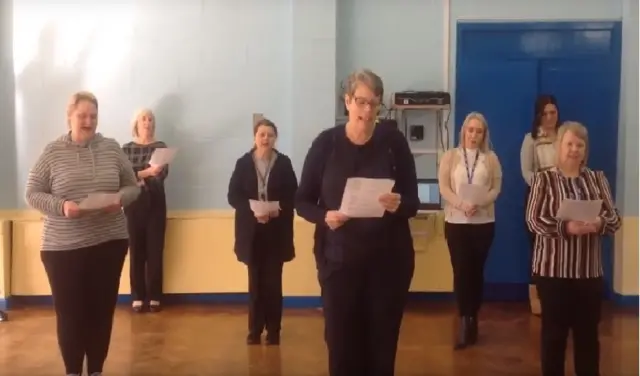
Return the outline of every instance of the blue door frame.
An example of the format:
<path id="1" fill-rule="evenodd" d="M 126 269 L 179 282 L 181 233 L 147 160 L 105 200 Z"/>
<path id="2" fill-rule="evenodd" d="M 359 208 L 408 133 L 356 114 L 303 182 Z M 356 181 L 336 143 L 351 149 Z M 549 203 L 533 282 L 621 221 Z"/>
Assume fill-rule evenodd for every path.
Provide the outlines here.
<path id="1" fill-rule="evenodd" d="M 610 182 L 612 191 L 616 193 L 618 115 L 620 88 L 621 38 L 621 22 L 603 21 L 596 22 L 459 22 L 457 26 L 457 43 L 455 107 L 455 143 L 459 142 L 459 131 L 465 116 L 472 111 L 483 112 L 489 123 L 492 142 L 503 166 L 503 188 L 496 205 L 496 236 L 486 268 L 487 298 L 502 300 L 526 299 L 529 280 L 529 248 L 524 221 L 525 193 L 526 186 L 520 173 L 519 152 L 524 135 L 530 131 L 535 97 L 541 93 L 555 94 L 559 102 L 560 120 L 574 120 L 583 122 L 589 130 L 591 140 L 599 140 L 590 150 L 589 166 L 604 171 Z M 604 265 L 609 295 L 613 292 L 613 241 L 609 238 L 605 243 Z"/>

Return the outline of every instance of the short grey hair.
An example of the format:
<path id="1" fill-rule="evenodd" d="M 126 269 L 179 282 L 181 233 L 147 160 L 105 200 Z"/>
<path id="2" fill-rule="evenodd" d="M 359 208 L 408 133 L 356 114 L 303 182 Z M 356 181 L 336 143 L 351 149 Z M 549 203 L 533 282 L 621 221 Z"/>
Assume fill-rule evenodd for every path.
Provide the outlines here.
<path id="1" fill-rule="evenodd" d="M 373 92 L 376 97 L 382 98 L 384 93 L 384 87 L 382 79 L 376 74 L 372 71 L 368 69 L 360 69 L 350 74 L 347 78 L 345 88 L 345 95 L 353 96 L 358 86 L 358 85 L 362 84 L 366 86 Z"/>

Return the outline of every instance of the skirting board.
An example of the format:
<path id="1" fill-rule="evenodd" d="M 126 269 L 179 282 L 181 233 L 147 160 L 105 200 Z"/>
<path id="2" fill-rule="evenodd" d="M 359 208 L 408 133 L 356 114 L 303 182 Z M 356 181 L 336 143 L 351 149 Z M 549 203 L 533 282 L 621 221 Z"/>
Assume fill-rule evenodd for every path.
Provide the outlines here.
<path id="1" fill-rule="evenodd" d="M 248 300 L 248 293 L 197 293 L 195 294 L 166 294 L 163 299 L 165 304 L 170 305 L 197 304 L 246 304 Z M 489 283 L 484 286 L 484 302 L 528 302 L 528 284 Z M 6 309 L 14 307 L 52 304 L 52 296 L 12 296 L 7 299 L 0 299 L 0 309 Z M 317 296 L 286 296 L 283 303 L 285 308 L 299 309 L 304 308 L 321 308 L 321 298 Z M 450 292 L 411 292 L 408 299 L 413 302 L 431 302 L 454 301 L 454 294 Z M 615 294 L 612 300 L 615 305 L 627 307 L 638 307 L 639 296 L 634 296 Z M 118 300 L 119 304 L 128 304 L 132 301 L 130 295 L 120 295 Z"/>

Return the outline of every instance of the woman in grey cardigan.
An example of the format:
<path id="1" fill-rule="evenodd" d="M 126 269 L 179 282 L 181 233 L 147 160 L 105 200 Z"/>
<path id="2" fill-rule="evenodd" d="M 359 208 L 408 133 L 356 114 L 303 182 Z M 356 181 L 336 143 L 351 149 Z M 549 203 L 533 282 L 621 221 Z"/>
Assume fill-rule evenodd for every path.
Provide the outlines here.
<path id="1" fill-rule="evenodd" d="M 551 95 L 540 95 L 535 102 L 534 111 L 534 117 L 531 132 L 526 134 L 522 143 L 520 160 L 522 175 L 528 186 L 526 196 L 525 208 L 529 199 L 531 187 L 534 175 L 538 172 L 544 171 L 554 166 L 556 161 L 555 143 L 557 130 L 560 125 L 558 117 L 558 108 L 556 98 Z M 534 315 L 540 315 L 541 311 L 537 291 L 534 284 L 530 284 L 529 291 L 531 310 Z M 535 235 L 529 231 L 531 250 L 535 240 Z"/>

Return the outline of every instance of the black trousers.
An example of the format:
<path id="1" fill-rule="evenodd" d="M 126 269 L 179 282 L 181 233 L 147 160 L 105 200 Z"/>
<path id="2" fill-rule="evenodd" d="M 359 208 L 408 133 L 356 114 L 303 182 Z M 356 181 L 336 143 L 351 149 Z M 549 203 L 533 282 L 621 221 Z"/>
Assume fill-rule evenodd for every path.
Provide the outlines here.
<path id="1" fill-rule="evenodd" d="M 143 192 L 138 200 L 129 206 L 126 211 L 127 217 L 127 224 L 130 240 L 130 279 L 132 300 L 143 301 L 151 300 L 161 301 L 163 290 L 163 256 L 165 243 L 166 221 L 167 210 L 164 198 L 156 200 L 147 192 Z"/>
<path id="2" fill-rule="evenodd" d="M 114 240 L 90 247 L 65 251 L 42 251 L 41 256 L 48 278 L 52 292 L 56 316 L 58 341 L 67 374 L 82 374 L 83 364 L 86 355 L 88 373 L 101 372 L 108 353 L 112 331 L 114 311 L 116 306 L 121 275 L 128 246 L 127 240 Z"/>
<path id="3" fill-rule="evenodd" d="M 571 329 L 573 338 L 575 374 L 579 376 L 599 376 L 599 325 L 601 317 L 601 310 L 604 288 L 604 284 L 602 278 L 586 279 L 568 279 L 537 277 L 535 279 L 542 308 L 541 349 L 542 376 L 563 376 L 565 367 L 565 356 L 568 334 Z"/>
<path id="4" fill-rule="evenodd" d="M 281 325 L 283 310 L 283 290 L 282 283 L 283 263 L 276 253 L 271 249 L 269 240 L 262 236 L 258 236 L 254 239 L 253 252 L 251 261 L 248 265 L 249 295 L 249 319 L 248 326 L 250 336 L 258 337 L 262 334 L 263 330 L 267 330 L 268 335 L 278 335 L 281 329 Z"/>
<path id="5" fill-rule="evenodd" d="M 325 322 L 325 340 L 328 348 L 329 376 L 393 376 L 400 329 L 409 289 L 414 270 L 414 253 L 405 255 L 395 250 L 390 250 L 384 257 L 372 256 L 370 260 L 360 264 L 348 265 L 325 261 L 320 271 L 323 311 Z"/>
<path id="6" fill-rule="evenodd" d="M 445 222 L 445 236 L 449 250 L 454 279 L 454 289 L 460 316 L 476 316 L 480 309 L 483 297 L 484 277 L 484 269 L 488 254 L 494 238 L 495 223 L 475 224 L 458 224 Z"/>

